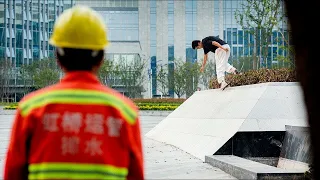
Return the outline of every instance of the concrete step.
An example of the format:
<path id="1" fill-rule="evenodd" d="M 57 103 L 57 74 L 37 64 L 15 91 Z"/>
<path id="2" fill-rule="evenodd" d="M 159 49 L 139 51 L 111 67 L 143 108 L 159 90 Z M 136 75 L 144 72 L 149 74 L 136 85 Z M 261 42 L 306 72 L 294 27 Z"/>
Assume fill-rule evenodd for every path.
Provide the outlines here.
<path id="1" fill-rule="evenodd" d="M 253 161 L 236 156 L 230 155 L 214 155 L 205 157 L 205 162 L 224 171 L 225 172 L 239 179 L 255 179 L 262 180 L 266 179 L 270 180 L 277 179 L 291 179 L 289 180 L 305 179 L 304 176 L 305 171 L 301 170 L 288 170 L 282 169 L 264 164 Z"/>

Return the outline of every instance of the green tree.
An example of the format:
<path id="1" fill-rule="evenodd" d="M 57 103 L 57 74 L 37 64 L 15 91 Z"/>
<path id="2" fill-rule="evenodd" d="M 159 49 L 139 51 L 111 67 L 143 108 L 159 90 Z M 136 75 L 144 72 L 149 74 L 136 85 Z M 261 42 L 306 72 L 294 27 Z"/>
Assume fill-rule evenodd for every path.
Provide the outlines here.
<path id="1" fill-rule="evenodd" d="M 115 84 L 116 67 L 113 61 L 108 60 L 104 60 L 104 61 L 99 70 L 98 75 L 99 78 L 101 82 L 105 85 L 110 86 L 108 87 L 113 87 Z"/>
<path id="2" fill-rule="evenodd" d="M 268 47 L 271 43 L 271 39 L 272 31 L 281 21 L 283 17 L 281 10 L 281 0 L 245 0 L 245 3 L 242 4 L 242 10 L 236 10 L 235 14 L 235 18 L 244 30 L 248 32 L 254 36 L 254 44 L 249 46 L 253 46 L 253 69 L 257 69 L 259 67 L 258 60 L 259 55 L 262 54 L 267 65 Z M 257 52 L 261 52 L 258 55 Z"/>
<path id="3" fill-rule="evenodd" d="M 187 62 L 184 63 L 185 72 L 186 84 L 186 96 L 189 97 L 197 90 L 198 86 L 199 79 L 200 75 L 200 66 L 199 64 L 195 62 L 195 63 L 187 61 Z"/>
<path id="4" fill-rule="evenodd" d="M 169 79 L 170 78 L 169 76 L 168 69 L 166 65 L 160 65 L 158 66 L 157 67 L 157 88 L 163 96 L 167 96 L 169 93 L 169 86 L 170 88 Z"/>
<path id="5" fill-rule="evenodd" d="M 209 60 L 208 60 L 205 67 L 204 71 L 201 74 L 200 72 L 200 76 L 199 80 L 200 84 L 204 85 L 205 89 L 209 89 L 210 81 L 212 78 L 216 76 L 216 74 L 215 63 Z M 202 60 L 203 62 L 203 59 Z"/>
<path id="6" fill-rule="evenodd" d="M 186 90 L 186 74 L 184 66 L 184 63 L 180 61 L 176 60 L 175 59 L 175 64 L 173 74 L 174 82 L 173 87 L 174 85 L 174 92 L 180 99 L 184 94 L 185 96 Z"/>
<path id="7" fill-rule="evenodd" d="M 293 68 L 295 66 L 294 59 L 295 53 L 293 45 L 290 45 L 289 40 L 290 39 L 288 35 L 289 34 L 284 34 L 283 32 L 279 31 L 279 32 L 281 35 L 281 37 L 279 37 L 279 41 L 282 40 L 284 41 L 284 45 L 278 46 L 279 49 L 287 53 L 284 55 L 277 55 L 276 59 L 278 62 L 278 67 L 276 68 L 285 67 Z"/>
<path id="8" fill-rule="evenodd" d="M 10 86 L 13 85 L 14 85 L 14 67 L 10 60 L 0 59 L 0 101 L 4 102 L 8 102 L 13 101 L 9 99 L 11 93 L 10 90 Z"/>
<path id="9" fill-rule="evenodd" d="M 38 89 L 51 85 L 55 84 L 55 83 L 59 82 L 60 78 L 61 71 L 58 67 L 56 62 L 55 59 L 45 59 L 38 61 L 34 61 L 34 62 L 28 65 L 24 65 L 23 68 L 24 73 L 28 78 L 32 79 L 32 83 L 35 88 Z"/>
<path id="10" fill-rule="evenodd" d="M 295 55 L 294 48 L 291 46 L 281 46 L 278 48 L 283 50 L 281 51 L 284 51 L 289 52 L 285 54 L 287 55 L 277 55 L 275 59 L 278 61 L 278 65 L 273 68 L 277 68 L 286 67 L 292 68 L 295 67 L 294 60 L 294 53 Z"/>
<path id="11" fill-rule="evenodd" d="M 164 96 L 168 96 L 169 94 L 169 88 L 173 88 L 174 93 L 180 98 L 182 96 L 186 94 L 188 97 L 192 95 L 197 89 L 198 84 L 200 75 L 200 70 L 199 72 L 200 67 L 197 63 L 187 62 L 180 60 L 175 59 L 173 62 L 174 62 L 174 68 L 169 74 L 168 68 L 168 64 L 163 65 L 159 65 L 157 68 L 157 90 Z"/>
<path id="12" fill-rule="evenodd" d="M 253 69 L 252 59 L 254 59 L 254 57 L 252 56 L 243 56 L 233 61 L 233 66 L 239 70 L 239 71 L 243 72 Z"/>
<path id="13" fill-rule="evenodd" d="M 145 75 L 146 65 L 146 61 L 142 59 L 135 58 L 132 62 L 129 62 L 123 59 L 120 60 L 115 66 L 115 72 L 114 76 L 120 78 L 120 82 L 123 86 L 126 91 L 127 96 L 131 98 L 138 98 L 142 96 L 142 94 L 141 93 L 145 91 L 143 87 L 143 84 L 145 80 L 146 76 Z"/>
<path id="14" fill-rule="evenodd" d="M 17 94 L 19 99 L 21 98 L 32 91 L 33 90 L 34 90 L 32 74 L 29 72 L 34 72 L 34 69 L 28 69 L 32 67 L 27 65 L 22 65 L 19 70 L 18 77 L 17 76 L 18 85 L 21 85 L 22 93 L 23 94 Z M 21 97 L 18 96 L 20 95 Z"/>

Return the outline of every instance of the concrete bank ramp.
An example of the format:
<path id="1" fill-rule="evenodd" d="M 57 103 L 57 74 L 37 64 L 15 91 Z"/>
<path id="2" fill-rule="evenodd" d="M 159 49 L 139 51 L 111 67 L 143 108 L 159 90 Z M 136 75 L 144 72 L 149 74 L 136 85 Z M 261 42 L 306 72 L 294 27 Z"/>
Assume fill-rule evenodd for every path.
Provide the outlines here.
<path id="1" fill-rule="evenodd" d="M 308 127 L 306 119 L 306 112 L 301 89 L 299 83 L 291 82 L 274 82 L 270 83 L 265 83 L 227 88 L 224 92 L 219 89 L 215 89 L 202 91 L 197 91 L 180 106 L 146 134 L 146 137 L 175 146 L 205 161 L 205 156 L 212 155 L 222 147 L 236 132 L 258 131 L 285 131 L 285 125 Z"/>

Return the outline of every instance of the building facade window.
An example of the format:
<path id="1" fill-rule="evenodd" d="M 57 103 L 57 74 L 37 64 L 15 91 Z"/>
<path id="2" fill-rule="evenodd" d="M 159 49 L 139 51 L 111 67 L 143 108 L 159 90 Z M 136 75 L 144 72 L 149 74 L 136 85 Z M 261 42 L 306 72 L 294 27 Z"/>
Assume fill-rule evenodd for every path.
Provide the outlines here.
<path id="1" fill-rule="evenodd" d="M 238 33 L 238 42 L 241 46 L 242 45 L 244 44 L 243 37 L 244 39 L 243 30 L 239 30 Z"/>
<path id="2" fill-rule="evenodd" d="M 108 26 L 108 33 L 111 41 L 138 41 L 139 39 L 139 15 L 137 10 L 131 11 L 133 10 L 127 11 L 129 10 L 123 10 L 121 11 L 98 11 L 103 17 L 103 18 Z"/>
<path id="3" fill-rule="evenodd" d="M 21 66 L 23 63 L 23 49 L 21 48 L 17 48 L 16 51 L 16 65 L 17 67 L 21 67 Z"/>
<path id="4" fill-rule="evenodd" d="M 156 55 L 157 57 L 156 51 L 157 53 L 156 45 L 157 41 L 156 37 L 156 25 L 157 13 L 156 0 L 150 0 L 150 57 L 151 65 L 150 63 L 151 69 L 152 96 L 157 94 L 157 60 Z"/>
<path id="5" fill-rule="evenodd" d="M 237 28 L 232 28 L 232 44 L 238 44 L 237 39 L 238 39 L 237 35 L 238 36 Z"/>
<path id="6" fill-rule="evenodd" d="M 5 37 L 6 39 L 6 30 L 5 26 L 4 22 L 5 24 L 6 13 L 5 13 L 7 9 L 6 10 L 4 2 L 0 1 L 0 59 L 1 59 L 5 58 L 6 48 Z"/>
<path id="7" fill-rule="evenodd" d="M 0 47 L 4 47 L 5 45 L 5 28 L 4 27 L 0 27 Z"/>
<path id="8" fill-rule="evenodd" d="M 191 44 L 191 43 L 195 38 L 196 40 L 197 24 L 197 1 L 195 0 L 186 0 L 185 3 L 186 4 L 185 15 L 186 21 L 185 19 L 186 25 L 186 61 L 190 62 L 194 62 L 197 58 L 197 51 L 193 50 Z"/>
<path id="9" fill-rule="evenodd" d="M 28 0 L 15 0 L 10 3 L 4 4 L 4 1 L 0 1 L 0 58 L 8 58 L 18 67 L 25 63 L 31 63 L 42 58 L 54 57 L 53 52 L 54 48 L 47 45 L 52 32 L 54 23 L 57 17 L 55 13 L 61 13 L 64 8 L 62 7 L 72 7 L 74 4 L 74 0 L 44 0 L 40 1 Z M 46 50 L 50 49 L 51 53 Z M 10 48 L 12 50 L 5 50 Z"/>
<path id="10" fill-rule="evenodd" d="M 74 0 L 76 4 L 89 5 L 87 6 L 94 7 L 138 7 L 138 1 L 140 0 Z"/>
<path id="11" fill-rule="evenodd" d="M 174 0 L 168 0 L 168 66 L 168 75 L 169 77 L 173 77 L 174 65 L 173 60 L 174 62 Z M 173 78 L 169 78 L 169 92 L 168 92 L 170 97 L 174 97 L 174 95 Z"/>

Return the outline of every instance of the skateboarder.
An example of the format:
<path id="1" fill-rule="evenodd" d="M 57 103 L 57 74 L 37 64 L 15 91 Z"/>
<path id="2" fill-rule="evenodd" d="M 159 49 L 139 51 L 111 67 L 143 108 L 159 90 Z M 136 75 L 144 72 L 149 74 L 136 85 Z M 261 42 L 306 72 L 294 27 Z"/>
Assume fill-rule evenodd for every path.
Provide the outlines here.
<path id="1" fill-rule="evenodd" d="M 212 52 L 215 53 L 216 67 L 217 77 L 219 85 L 220 83 L 220 88 L 223 90 L 230 85 L 225 80 L 225 72 L 235 74 L 239 74 L 239 73 L 236 68 L 229 64 L 228 60 L 230 56 L 230 46 L 224 41 L 217 36 L 209 36 L 201 40 L 193 40 L 192 43 L 192 48 L 195 49 L 202 49 L 203 47 L 204 53 L 204 60 L 200 70 L 200 72 L 203 72 L 205 66 L 207 61 L 208 52 Z"/>

